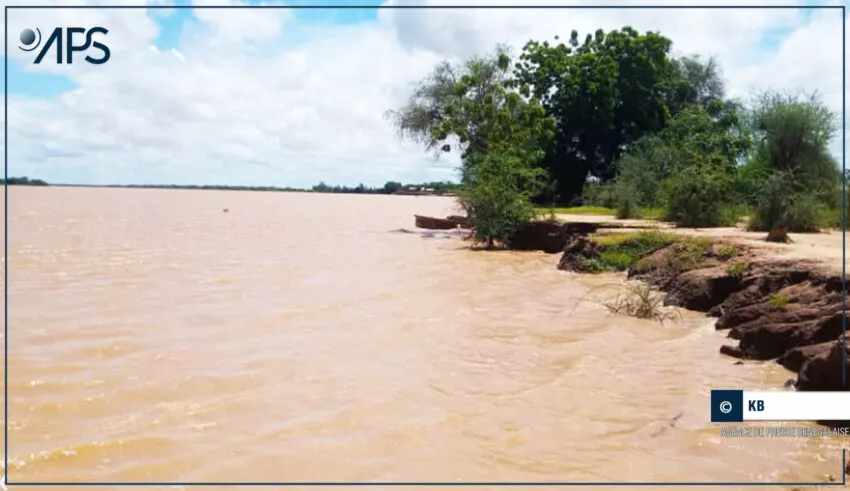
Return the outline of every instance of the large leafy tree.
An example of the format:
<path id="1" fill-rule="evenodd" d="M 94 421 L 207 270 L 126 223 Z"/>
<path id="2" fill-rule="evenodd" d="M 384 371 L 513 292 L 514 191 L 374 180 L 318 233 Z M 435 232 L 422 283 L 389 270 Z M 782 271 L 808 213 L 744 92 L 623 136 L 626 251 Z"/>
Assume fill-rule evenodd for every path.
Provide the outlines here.
<path id="1" fill-rule="evenodd" d="M 462 159 L 461 175 L 462 187 L 460 195 L 479 239 L 491 245 L 497 241 L 506 242 L 517 228 L 535 215 L 529 199 L 542 185 L 542 173 L 538 164 L 550 146 L 554 133 L 554 120 L 537 100 L 528 100 L 512 89 L 510 55 L 501 46 L 491 56 L 470 58 L 459 64 L 442 63 L 416 87 L 407 106 L 387 113 L 402 136 L 423 143 L 426 148 L 440 152 L 460 151 Z"/>
<path id="2" fill-rule="evenodd" d="M 546 155 L 544 166 L 557 181 L 556 187 L 561 201 L 568 201 L 579 196 L 584 183 L 590 174 L 605 181 L 613 179 L 618 170 L 615 164 L 621 153 L 641 137 L 660 131 L 670 119 L 690 104 L 701 103 L 706 105 L 722 98 L 723 90 L 716 64 L 711 59 L 706 63 L 695 57 L 675 59 L 669 55 L 672 43 L 668 38 L 653 32 L 641 34 L 629 27 L 605 33 L 600 29 L 580 42 L 577 31 L 573 31 L 568 42 L 555 45 L 533 41 L 527 43 L 515 68 L 516 80 L 522 93 L 540 101 L 557 123 L 556 142 Z"/>
<path id="3" fill-rule="evenodd" d="M 733 109 L 738 110 L 738 106 L 733 107 L 716 103 L 724 101 L 725 95 L 725 86 L 716 60 L 712 58 L 705 60 L 698 56 L 687 56 L 672 60 L 672 70 L 670 78 L 667 84 L 665 99 L 670 116 L 674 117 L 691 105 L 697 105 L 705 109 L 713 116 L 717 116 L 725 110 Z"/>
<path id="4" fill-rule="evenodd" d="M 509 76 L 510 58 L 506 47 L 499 46 L 491 56 L 475 56 L 458 63 L 443 62 L 437 65 L 431 74 L 417 84 L 407 104 L 399 110 L 391 110 L 386 113 L 402 137 L 422 143 L 429 150 L 448 153 L 452 151 L 485 153 L 488 148 L 488 131 L 492 125 L 494 112 L 504 105 L 507 93 L 505 87 Z"/>

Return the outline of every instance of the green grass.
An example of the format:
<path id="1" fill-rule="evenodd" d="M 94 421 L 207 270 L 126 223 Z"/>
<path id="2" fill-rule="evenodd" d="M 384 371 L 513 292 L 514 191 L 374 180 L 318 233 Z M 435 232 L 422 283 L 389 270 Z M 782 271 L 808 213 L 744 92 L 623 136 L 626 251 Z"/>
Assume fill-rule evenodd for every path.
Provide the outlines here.
<path id="1" fill-rule="evenodd" d="M 767 303 L 773 307 L 780 310 L 785 310 L 790 301 L 790 297 L 786 295 L 776 293 L 768 299 Z"/>
<path id="2" fill-rule="evenodd" d="M 621 271 L 633 268 L 637 271 L 643 273 L 653 271 L 668 275 L 678 273 L 697 268 L 713 245 L 709 238 L 691 237 L 651 230 L 633 233 L 598 236 L 593 240 L 602 247 L 600 256 L 597 260 L 601 263 L 600 268 L 609 271 Z M 658 260 L 651 260 L 647 256 L 657 250 L 669 246 L 668 251 Z"/>
<path id="3" fill-rule="evenodd" d="M 642 231 L 637 233 L 617 234 L 596 237 L 594 241 L 601 246 L 602 250 L 599 259 L 608 270 L 622 271 L 630 268 L 645 255 L 659 248 L 684 240 L 683 236 L 657 231 Z"/>
<path id="4" fill-rule="evenodd" d="M 824 211 L 824 216 L 825 228 L 835 229 L 840 230 L 842 229 L 842 210 L 839 208 L 830 208 Z"/>
<path id="5" fill-rule="evenodd" d="M 748 267 L 747 263 L 743 261 L 735 261 L 737 262 L 730 263 L 727 267 L 727 271 L 730 276 L 737 278 L 742 278 L 746 272 Z"/>
<path id="6" fill-rule="evenodd" d="M 541 215 L 556 215 L 560 214 L 571 215 L 610 216 L 616 216 L 617 212 L 615 209 L 598 206 L 580 206 L 578 207 L 541 207 L 537 208 L 537 212 Z M 638 218 L 649 220 L 661 220 L 664 214 L 664 210 L 659 208 L 641 208 L 638 212 Z"/>
<path id="7" fill-rule="evenodd" d="M 600 258 L 603 264 L 614 270 L 619 271 L 625 270 L 632 266 L 636 259 L 631 255 L 625 252 L 609 251 L 605 251 L 601 253 Z"/>
<path id="8" fill-rule="evenodd" d="M 611 216 L 615 215 L 615 210 L 609 208 L 594 206 L 582 206 L 578 207 L 541 207 L 537 209 L 538 213 L 546 215 L 554 213 L 555 214 L 584 215 L 604 216 L 611 215 Z"/>
<path id="9" fill-rule="evenodd" d="M 603 262 L 600 258 L 585 258 L 581 260 L 581 265 L 587 273 L 601 273 L 613 271 L 611 267 Z"/>
<path id="10" fill-rule="evenodd" d="M 662 208 L 642 208 L 639 210 L 639 214 L 642 219 L 649 220 L 662 220 L 664 216 L 665 212 Z"/>
<path id="11" fill-rule="evenodd" d="M 732 259 L 734 257 L 739 253 L 734 247 L 726 247 L 718 250 L 718 256 L 723 259 L 726 260 Z"/>

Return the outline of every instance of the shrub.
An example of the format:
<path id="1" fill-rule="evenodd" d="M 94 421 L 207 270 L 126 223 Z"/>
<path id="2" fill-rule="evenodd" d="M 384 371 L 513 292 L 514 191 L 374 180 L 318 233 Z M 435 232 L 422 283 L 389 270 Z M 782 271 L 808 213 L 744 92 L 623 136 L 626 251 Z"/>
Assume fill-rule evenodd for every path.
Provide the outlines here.
<path id="1" fill-rule="evenodd" d="M 773 307 L 780 310 L 785 310 L 790 301 L 790 297 L 786 295 L 776 293 L 768 299 L 767 303 Z"/>
<path id="2" fill-rule="evenodd" d="M 839 207 L 841 174 L 837 164 L 829 152 L 829 143 L 836 131 L 834 115 L 815 97 L 803 98 L 773 93 L 768 93 L 761 96 L 751 116 L 752 126 L 759 143 L 751 160 L 745 167 L 746 174 L 755 182 L 759 181 L 763 184 L 754 199 L 756 207 L 750 228 L 754 230 L 770 230 L 776 225 L 787 225 L 789 231 L 806 232 L 818 231 L 831 223 L 828 207 Z"/>
<path id="3" fill-rule="evenodd" d="M 459 195 L 469 215 L 475 238 L 491 247 L 497 242 L 506 244 L 519 228 L 536 216 L 536 210 L 531 202 L 531 197 L 538 188 L 540 175 L 539 171 L 531 167 L 520 157 L 508 151 L 495 151 L 489 154 L 479 155 L 469 161 L 466 166 L 469 179 L 461 189 Z"/>
<path id="4" fill-rule="evenodd" d="M 739 252 L 733 247 L 724 247 L 719 250 L 717 254 L 721 259 L 728 260 L 736 256 Z"/>
<path id="5" fill-rule="evenodd" d="M 706 168 L 688 167 L 678 174 L 665 181 L 662 185 L 662 194 L 665 205 L 665 218 L 683 227 L 709 227 L 735 224 L 738 217 L 732 215 L 730 206 L 732 179 L 720 172 Z"/>
<path id="6" fill-rule="evenodd" d="M 830 225 L 830 212 L 816 193 L 795 193 L 790 183 L 788 173 L 776 173 L 767 179 L 748 226 L 751 230 L 762 231 L 769 231 L 775 224 L 786 223 L 790 232 L 816 232 Z"/>
<path id="7" fill-rule="evenodd" d="M 673 312 L 665 312 L 663 307 L 664 295 L 653 290 L 649 284 L 638 284 L 634 285 L 628 285 L 611 301 L 604 303 L 611 313 L 628 315 L 636 318 L 657 320 L 662 322 L 674 317 Z"/>
<path id="8" fill-rule="evenodd" d="M 729 275 L 736 278 L 740 278 L 744 276 L 748 268 L 747 263 L 742 261 L 735 261 L 737 262 L 730 263 L 727 268 L 727 271 Z"/>
<path id="9" fill-rule="evenodd" d="M 610 209 L 616 207 L 616 198 L 612 184 L 608 183 L 601 183 L 595 180 L 589 180 L 583 188 L 581 200 L 583 206 L 589 206 L 606 208 Z"/>
<path id="10" fill-rule="evenodd" d="M 619 219 L 627 219 L 638 218 L 641 216 L 635 191 L 631 187 L 621 184 L 617 186 L 616 193 L 616 217 Z"/>

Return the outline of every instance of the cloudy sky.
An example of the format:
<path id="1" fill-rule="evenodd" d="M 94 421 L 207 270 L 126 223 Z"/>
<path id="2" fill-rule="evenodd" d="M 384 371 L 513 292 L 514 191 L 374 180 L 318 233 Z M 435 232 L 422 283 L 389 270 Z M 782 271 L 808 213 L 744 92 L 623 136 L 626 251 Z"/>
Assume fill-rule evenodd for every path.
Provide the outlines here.
<path id="1" fill-rule="evenodd" d="M 519 48 L 529 39 L 547 40 L 575 29 L 582 34 L 630 25 L 640 31 L 656 30 L 673 39 L 676 52 L 717 56 L 731 95 L 746 97 L 763 88 L 817 91 L 840 118 L 842 78 L 842 11 L 819 9 L 499 9 L 203 9 L 202 5 L 254 5 L 206 0 L 182 8 L 8 10 L 8 127 L 9 175 L 35 177 L 58 183 L 122 184 L 127 183 L 310 186 L 317 183 L 382 185 L 387 179 L 408 182 L 455 179 L 457 159 L 433 156 L 416 145 L 400 141 L 383 116 L 385 111 L 403 104 L 414 82 L 425 76 L 438 61 L 487 52 L 500 42 Z M 48 57 L 36 66 L 34 53 L 19 50 L 21 30 L 38 28 L 43 35 L 58 26 L 105 27 L 112 58 L 103 65 L 86 64 L 79 53 L 72 65 L 58 65 Z M 558 2 L 538 0 L 537 5 L 604 5 L 612 2 Z M 390 0 L 387 4 L 418 5 L 452 4 L 409 0 Z M 805 7 L 811 2 L 781 0 L 768 3 Z M 465 5 L 499 5 L 499 1 L 466 1 Z M 146 6 L 144 1 L 115 1 L 105 3 Z M 174 5 L 174 0 L 152 0 L 147 5 Z M 832 149 L 840 160 L 842 139 L 837 139 Z M 358 0 L 357 5 L 382 5 L 376 0 Z M 304 0 L 287 5 L 310 5 Z"/>

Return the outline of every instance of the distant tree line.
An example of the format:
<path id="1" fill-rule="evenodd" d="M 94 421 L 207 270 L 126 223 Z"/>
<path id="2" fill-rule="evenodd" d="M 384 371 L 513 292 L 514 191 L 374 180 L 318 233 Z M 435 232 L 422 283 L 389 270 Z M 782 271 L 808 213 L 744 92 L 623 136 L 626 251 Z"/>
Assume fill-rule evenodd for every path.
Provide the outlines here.
<path id="1" fill-rule="evenodd" d="M 426 192 L 434 194 L 445 194 L 453 192 L 458 188 L 458 184 L 448 181 L 430 182 L 405 185 L 396 181 L 389 181 L 380 187 L 369 187 L 362 184 L 352 187 L 335 185 L 331 185 L 321 182 L 310 189 L 290 187 L 215 185 L 167 185 L 145 184 L 113 185 L 61 185 L 59 186 L 86 187 L 129 188 L 164 189 L 217 190 L 257 191 L 266 192 L 306 192 L 329 193 L 364 194 L 388 194 L 401 193 L 407 190 L 414 192 Z M 49 186 L 47 182 L 39 179 L 31 179 L 27 177 L 13 177 L 5 181 L 9 185 Z"/>
<path id="2" fill-rule="evenodd" d="M 339 186 L 330 186 L 323 182 L 312 187 L 312 192 L 329 193 L 373 194 L 394 194 L 404 192 L 405 190 L 426 192 L 430 192 L 434 194 L 442 194 L 453 193 L 458 189 L 459 185 L 449 181 L 429 182 L 417 184 L 411 184 L 405 185 L 400 182 L 394 181 L 388 181 L 381 187 L 370 187 L 366 186 L 362 183 L 355 187 Z"/>
<path id="3" fill-rule="evenodd" d="M 0 179 L 0 183 L 11 185 L 18 185 L 41 186 L 48 186 L 48 183 L 42 180 L 38 179 L 30 179 L 25 176 L 23 177 L 11 177 L 8 179 Z"/>

